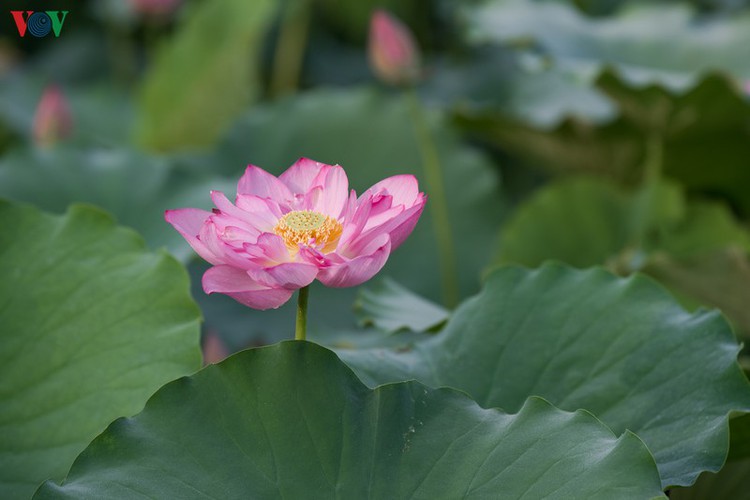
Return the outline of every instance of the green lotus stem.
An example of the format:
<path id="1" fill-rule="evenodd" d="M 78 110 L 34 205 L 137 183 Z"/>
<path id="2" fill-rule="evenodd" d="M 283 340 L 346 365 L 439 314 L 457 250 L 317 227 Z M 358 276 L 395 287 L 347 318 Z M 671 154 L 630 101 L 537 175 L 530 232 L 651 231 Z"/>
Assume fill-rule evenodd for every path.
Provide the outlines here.
<path id="1" fill-rule="evenodd" d="M 297 87 L 299 82 L 307 40 L 309 27 L 310 9 L 309 0 L 288 0 L 284 9 L 273 59 L 273 64 L 270 85 L 271 96 L 278 97 L 285 93 L 294 91 Z"/>
<path id="2" fill-rule="evenodd" d="M 648 138 L 645 147 L 645 154 L 642 185 L 643 195 L 641 208 L 643 225 L 639 228 L 641 232 L 638 236 L 641 244 L 648 228 L 654 207 L 657 201 L 659 182 L 660 184 L 663 159 L 663 141 L 659 135 L 654 134 Z"/>
<path id="3" fill-rule="evenodd" d="M 663 160 L 663 141 L 659 134 L 654 134 L 646 140 L 642 183 L 635 207 L 634 216 L 633 248 L 643 250 L 644 244 L 654 216 L 654 208 L 658 202 L 659 190 Z M 630 272 L 637 270 L 639 266 L 631 266 Z"/>
<path id="4" fill-rule="evenodd" d="M 434 230 L 436 236 L 440 270 L 441 284 L 444 304 L 451 309 L 458 303 L 458 276 L 456 264 L 456 256 L 449 217 L 449 212 L 443 184 L 442 172 L 437 149 L 431 135 L 427 121 L 420 101 L 414 89 L 409 87 L 405 91 L 414 124 L 418 145 L 422 159 L 424 172 L 428 188 L 428 193 L 431 199 L 431 207 Z"/>
<path id="5" fill-rule="evenodd" d="M 651 184 L 658 183 L 661 177 L 661 173 L 663 161 L 663 142 L 660 135 L 654 134 L 647 139 L 645 151 L 644 174 L 644 183 Z"/>
<path id="6" fill-rule="evenodd" d="M 298 302 L 296 319 L 295 340 L 305 340 L 306 338 L 307 316 L 309 285 L 299 289 L 298 296 Z"/>

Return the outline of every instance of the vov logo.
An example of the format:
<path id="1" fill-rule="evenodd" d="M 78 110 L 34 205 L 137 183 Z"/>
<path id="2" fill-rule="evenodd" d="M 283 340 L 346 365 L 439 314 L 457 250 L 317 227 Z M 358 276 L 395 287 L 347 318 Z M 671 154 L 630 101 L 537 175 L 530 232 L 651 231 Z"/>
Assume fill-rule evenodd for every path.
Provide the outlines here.
<path id="1" fill-rule="evenodd" d="M 33 36 L 39 38 L 45 37 L 52 31 L 55 37 L 59 37 L 66 17 L 69 11 L 10 11 L 16 25 L 20 37 L 25 37 L 27 32 Z"/>

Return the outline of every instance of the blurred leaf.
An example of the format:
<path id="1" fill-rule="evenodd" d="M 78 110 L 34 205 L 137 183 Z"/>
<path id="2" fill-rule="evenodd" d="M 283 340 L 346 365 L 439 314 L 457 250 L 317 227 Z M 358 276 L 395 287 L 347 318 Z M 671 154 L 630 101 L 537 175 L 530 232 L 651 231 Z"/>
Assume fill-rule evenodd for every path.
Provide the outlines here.
<path id="1" fill-rule="evenodd" d="M 722 70 L 742 79 L 750 79 L 750 61 L 747 57 L 746 48 L 750 43 L 750 13 L 738 14 L 731 18 L 712 20 L 698 18 L 687 5 L 642 4 L 630 6 L 615 17 L 600 19 L 586 17 L 567 2 L 542 2 L 530 0 L 495 0 L 466 11 L 472 37 L 477 41 L 512 42 L 531 40 L 546 54 L 562 65 L 573 67 L 584 73 L 594 74 L 602 70 L 605 65 L 614 65 L 630 84 L 658 82 L 673 89 L 684 88 L 695 83 L 695 76 L 709 70 Z"/>
<path id="2" fill-rule="evenodd" d="M 549 259 L 558 259 L 580 267 L 585 267 L 603 263 L 636 242 L 636 230 L 645 228 L 646 236 L 641 249 L 664 251 L 674 256 L 685 257 L 734 246 L 750 250 L 750 234 L 744 226 L 738 223 L 724 205 L 715 202 L 699 201 L 687 202 L 681 189 L 670 183 L 660 183 L 652 195 L 654 202 L 643 210 L 644 188 L 629 191 L 597 178 L 578 177 L 566 179 L 547 185 L 521 204 L 504 227 L 497 262 L 502 263 L 518 263 L 534 267 Z"/>
<path id="3" fill-rule="evenodd" d="M 750 486 L 750 458 L 742 460 L 729 462 L 717 473 L 703 473 L 691 488 L 675 488 L 670 491 L 670 499 L 677 500 L 711 500 L 722 499 L 745 500 L 749 498 Z"/>
<path id="4" fill-rule="evenodd" d="M 662 238 L 659 242 L 659 248 L 676 257 L 687 257 L 733 246 L 750 251 L 750 234 L 747 227 L 739 223 L 725 205 L 720 203 L 696 200 L 688 203 L 677 224 L 669 232 L 668 237 Z"/>
<path id="5" fill-rule="evenodd" d="M 141 93 L 141 114 L 138 126 L 138 141 L 152 150 L 195 149 L 212 145 L 233 119 L 257 92 L 258 78 L 256 74 L 261 41 L 275 3 L 271 0 L 213 0 L 209 2 L 195 3 L 185 15 L 185 20 L 173 37 L 161 47 L 145 79 Z"/>
<path id="6" fill-rule="evenodd" d="M 385 332 L 392 333 L 402 330 L 408 330 L 416 332 L 424 332 L 440 326 L 448 319 L 449 313 L 446 309 L 416 294 L 389 278 L 385 278 L 372 285 L 360 288 L 355 306 L 362 325 L 371 324 Z"/>
<path id="7" fill-rule="evenodd" d="M 617 10 L 628 4 L 629 0 L 573 0 L 573 3 L 580 9 L 590 15 L 598 15 L 611 14 Z M 750 6 L 749 0 L 688 0 L 684 2 L 694 6 L 702 11 L 710 11 L 727 12 L 738 11 Z"/>
<path id="8" fill-rule="evenodd" d="M 598 80 L 598 86 L 617 102 L 625 118 L 646 137 L 656 135 L 662 139 L 664 144 L 664 171 L 667 176 L 678 180 L 691 191 L 724 196 L 750 217 L 750 170 L 747 166 L 747 159 L 750 155 L 750 102 L 740 91 L 734 83 L 719 75 L 708 76 L 701 82 L 683 94 L 671 94 L 658 87 L 633 88 L 628 86 L 612 73 L 605 73 Z"/>
<path id="9" fill-rule="evenodd" d="M 370 89 L 312 91 L 272 104 L 257 106 L 242 117 L 213 154 L 193 159 L 192 167 L 197 170 L 220 168 L 224 174 L 238 179 L 249 162 L 278 175 L 301 156 L 332 164 L 342 164 L 348 176 L 350 188 L 360 193 L 384 178 L 398 174 L 415 174 L 424 190 L 421 161 L 406 101 Z M 444 181 L 457 254 L 461 294 L 464 298 L 478 289 L 480 272 L 487 264 L 494 249 L 495 231 L 501 224 L 503 203 L 497 173 L 490 162 L 475 149 L 462 142 L 443 117 L 430 113 L 430 125 L 444 171 Z M 208 328 L 216 331 L 234 346 L 257 342 L 260 337 L 265 343 L 293 336 L 293 305 L 275 311 L 255 312 L 221 296 L 207 296 L 198 290 L 195 294 L 203 308 Z M 436 301 L 440 299 L 440 279 L 435 271 L 438 267 L 436 244 L 433 232 L 430 200 L 411 237 L 391 255 L 380 275 L 397 277 L 400 284 L 429 300 Z M 312 331 L 310 338 L 319 341 L 318 330 L 322 334 L 334 329 L 355 327 L 356 319 L 352 313 L 355 289 L 332 289 L 321 286 L 311 290 L 309 321 Z M 235 190 L 226 193 L 231 199 Z"/>
<path id="10" fill-rule="evenodd" d="M 432 386 L 450 386 L 466 392 L 484 407 L 499 407 L 515 412 L 529 395 L 538 395 L 565 409 L 586 408 L 617 433 L 629 428 L 643 439 L 657 461 L 663 486 L 691 484 L 701 471 L 720 469 L 728 449 L 727 414 L 731 411 L 750 411 L 750 387 L 736 360 L 739 349 L 729 326 L 717 312 L 686 313 L 663 289 L 641 275 L 622 280 L 601 269 L 579 271 L 557 264 L 548 264 L 535 271 L 509 266 L 490 275 L 481 294 L 463 303 L 439 334 L 414 344 L 412 351 L 381 349 L 339 351 L 342 358 L 370 385 L 414 378 Z"/>
<path id="11" fill-rule="evenodd" d="M 683 217 L 684 203 L 681 191 L 671 184 L 660 184 L 654 197 L 656 204 L 645 214 L 639 205 L 643 202 L 639 192 L 629 193 L 612 184 L 592 178 L 581 177 L 566 180 L 546 186 L 521 205 L 508 221 L 503 229 L 497 263 L 517 263 L 530 266 L 537 266 L 546 260 L 557 259 L 578 267 L 586 267 L 607 262 L 630 248 L 638 245 L 638 230 L 644 227 L 649 232 L 665 225 L 674 224 Z"/>
<path id="12" fill-rule="evenodd" d="M 750 415 L 744 415 L 730 420 L 730 451 L 728 457 L 728 461 L 733 461 L 750 458 Z"/>
<path id="13" fill-rule="evenodd" d="M 576 72 L 549 65 L 542 59 L 525 54 L 520 55 L 506 47 L 492 45 L 474 49 L 459 59 L 449 59 L 434 68 L 434 74 L 423 86 L 423 92 L 428 98 L 458 109 L 464 114 L 484 114 L 491 111 L 540 128 L 550 128 L 556 126 L 569 115 L 585 118 L 597 123 L 610 120 L 616 116 L 616 109 L 604 93 L 592 86 L 590 76 L 583 76 Z"/>
<path id="14" fill-rule="evenodd" d="M 138 413 L 149 396 L 162 384 L 200 368 L 199 312 L 189 296 L 186 274 L 179 264 L 167 255 L 146 253 L 141 239 L 130 230 L 115 227 L 110 217 L 95 209 L 74 205 L 64 216 L 47 215 L 29 206 L 0 202 L 0 299 L 0 399 L 3 410 L 0 417 L 0 494 L 4 498 L 28 498 L 39 483 L 49 478 L 62 479 L 76 456 L 116 417 Z"/>
<path id="15" fill-rule="evenodd" d="M 46 483 L 33 498 L 132 498 L 155 497 L 188 498 L 204 497 L 219 498 L 473 498 L 534 496 L 540 498 L 662 498 L 653 459 L 642 442 L 629 431 L 619 438 L 587 412 L 565 413 L 538 398 L 528 399 L 516 416 L 481 408 L 463 394 L 450 389 L 432 389 L 411 381 L 368 390 L 332 352 L 306 342 L 285 342 L 275 346 L 246 351 L 190 377 L 173 382 L 156 393 L 139 416 L 116 421 L 81 454 L 62 486 Z"/>
<path id="16" fill-rule="evenodd" d="M 588 173 L 631 181 L 638 178 L 639 170 L 644 153 L 644 137 L 622 118 L 599 125 L 583 120 L 568 118 L 552 128 L 528 124 L 495 111 L 459 112 L 456 119 L 459 126 L 481 141 L 524 160 L 529 164 L 557 174 Z"/>
<path id="17" fill-rule="evenodd" d="M 596 15 L 610 15 L 618 9 L 628 2 L 628 0 L 572 0 L 572 3 L 580 10 L 588 15 L 598 16 Z"/>
<path id="18" fill-rule="evenodd" d="M 649 258 L 643 270 L 669 287 L 703 304 L 719 308 L 734 322 L 740 334 L 745 337 L 750 336 L 750 311 L 747 306 L 750 301 L 750 261 L 747 250 L 741 250 L 737 247 L 729 247 L 721 250 L 684 257 L 673 257 L 667 254 L 659 253 Z"/>
<path id="19" fill-rule="evenodd" d="M 143 234 L 152 249 L 165 246 L 180 259 L 185 260 L 195 254 L 183 238 L 164 221 L 164 209 L 189 206 L 210 209 L 210 190 L 227 188 L 236 184 L 208 174 L 199 175 L 180 170 L 166 159 L 122 149 L 81 150 L 72 148 L 57 148 L 50 150 L 31 150 L 17 151 L 0 159 L 0 196 L 32 203 L 46 210 L 61 212 L 72 202 L 86 202 L 102 207 L 114 214 L 119 223 L 133 227 Z"/>
<path id="20" fill-rule="evenodd" d="M 750 235 L 721 204 L 706 202 L 693 202 L 685 206 L 682 192 L 665 184 L 653 195 L 656 205 L 646 208 L 652 215 L 643 214 L 642 190 L 629 193 L 607 183 L 593 179 L 573 179 L 548 186 L 522 205 L 503 230 L 502 245 L 497 263 L 519 263 L 535 267 L 547 259 L 557 259 L 582 268 L 605 263 L 618 272 L 629 273 L 637 269 L 650 274 L 682 296 L 689 298 L 689 306 L 700 303 L 721 308 L 744 333 L 750 332 L 750 319 L 744 306 L 750 284 L 747 255 L 750 250 Z"/>
<path id="21" fill-rule="evenodd" d="M 746 215 L 750 215 L 750 173 L 746 160 L 750 155 L 750 104 L 726 78 L 714 75 L 705 77 L 699 84 L 683 93 L 674 94 L 660 87 L 630 87 L 614 74 L 606 72 L 596 82 L 619 107 L 621 116 L 615 120 L 599 125 L 582 120 L 570 119 L 551 130 L 523 124 L 491 112 L 464 114 L 458 119 L 461 125 L 483 139 L 556 172 L 589 172 L 613 177 L 631 183 L 640 179 L 646 143 L 656 137 L 663 143 L 663 170 L 667 176 L 680 181 L 692 192 L 725 196 Z"/>
<path id="22" fill-rule="evenodd" d="M 9 15 L 6 26 L 10 31 L 4 31 L 5 35 L 10 32 L 29 57 L 24 59 L 22 63 L 13 67 L 28 78 L 48 84 L 55 83 L 64 87 L 97 85 L 108 81 L 111 58 L 108 45 L 103 39 L 100 27 L 86 27 L 82 22 L 86 15 L 71 15 L 66 18 L 61 36 L 53 40 L 48 37 L 37 38 L 33 37 L 16 38 L 17 32 L 13 33 L 16 29 Z M 46 10 L 41 4 L 33 6 L 39 10 Z M 81 10 L 72 10 L 77 14 L 87 7 L 82 6 Z M 47 9 L 54 8 L 52 3 L 46 5 Z M 9 41 L 7 36 L 4 41 Z M 59 3 L 56 7 L 62 7 Z"/>
<path id="23" fill-rule="evenodd" d="M 605 263 L 618 272 L 627 273 L 639 270 L 651 275 L 676 292 L 691 299 L 690 305 L 700 303 L 721 308 L 743 332 L 750 333 L 750 319 L 746 305 L 750 295 L 750 268 L 747 257 L 750 246 L 750 234 L 722 204 L 707 202 L 693 202 L 686 204 L 682 191 L 670 184 L 661 184 L 652 197 L 654 204 L 644 208 L 643 189 L 630 192 L 606 182 L 590 178 L 576 178 L 548 185 L 522 204 L 503 229 L 497 263 L 517 263 L 529 266 L 537 266 L 546 260 L 556 259 L 581 268 Z"/>

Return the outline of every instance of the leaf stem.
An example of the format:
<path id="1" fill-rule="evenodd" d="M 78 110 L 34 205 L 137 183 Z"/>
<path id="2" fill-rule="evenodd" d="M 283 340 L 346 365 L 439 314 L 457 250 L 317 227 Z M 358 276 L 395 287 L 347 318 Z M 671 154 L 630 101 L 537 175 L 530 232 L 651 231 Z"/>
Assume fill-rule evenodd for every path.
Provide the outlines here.
<path id="1" fill-rule="evenodd" d="M 644 165 L 644 183 L 653 184 L 660 182 L 663 159 L 663 141 L 660 134 L 653 134 L 646 140 L 646 151 Z"/>
<path id="2" fill-rule="evenodd" d="M 632 246 L 638 254 L 645 252 L 649 232 L 653 227 L 658 201 L 663 159 L 663 142 L 660 135 L 654 133 L 646 139 L 642 181 L 637 195 L 634 213 L 633 239 Z M 641 266 L 631 266 L 630 273 L 636 270 Z"/>
<path id="3" fill-rule="evenodd" d="M 270 92 L 273 97 L 279 97 L 283 94 L 293 92 L 298 86 L 306 48 L 310 21 L 310 8 L 308 0 L 289 0 L 284 7 L 274 54 L 270 87 Z"/>
<path id="4" fill-rule="evenodd" d="M 405 92 L 417 138 L 417 142 L 422 159 L 424 172 L 428 187 L 429 194 L 432 199 L 431 207 L 434 229 L 437 242 L 443 300 L 445 305 L 450 308 L 454 307 L 458 302 L 458 275 L 456 265 L 456 256 L 453 241 L 446 196 L 443 184 L 442 172 L 437 149 L 431 135 L 426 117 L 420 101 L 413 87 L 408 87 Z"/>
<path id="5" fill-rule="evenodd" d="M 298 302 L 296 318 L 295 340 L 305 340 L 306 338 L 307 316 L 309 285 L 299 289 L 298 296 Z"/>
<path id="6" fill-rule="evenodd" d="M 646 140 L 645 149 L 645 157 L 643 169 L 642 192 L 642 204 L 641 208 L 642 214 L 642 223 L 640 231 L 637 235 L 639 239 L 639 246 L 643 244 L 645 239 L 646 234 L 653 220 L 655 208 L 657 204 L 658 192 L 659 185 L 661 181 L 661 175 L 663 159 L 663 143 L 661 138 L 658 134 L 653 134 Z"/>

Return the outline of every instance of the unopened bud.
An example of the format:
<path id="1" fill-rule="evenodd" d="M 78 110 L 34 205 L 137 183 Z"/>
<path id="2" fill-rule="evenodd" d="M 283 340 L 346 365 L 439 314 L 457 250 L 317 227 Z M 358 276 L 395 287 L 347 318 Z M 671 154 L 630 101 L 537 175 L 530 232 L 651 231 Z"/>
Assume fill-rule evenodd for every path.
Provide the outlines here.
<path id="1" fill-rule="evenodd" d="M 209 332 L 205 337 L 202 346 L 204 365 L 213 364 L 218 363 L 227 357 L 230 353 L 226 346 L 218 335 Z"/>
<path id="2" fill-rule="evenodd" d="M 368 48 L 370 63 L 375 74 L 384 82 L 395 85 L 408 85 L 416 83 L 420 79 L 421 67 L 420 54 L 412 33 L 404 24 L 384 10 L 376 10 L 371 17 Z"/>
<path id="3" fill-rule="evenodd" d="M 71 111 L 67 100 L 61 90 L 56 85 L 50 85 L 45 89 L 37 107 L 34 118 L 32 131 L 34 141 L 37 145 L 45 147 L 51 146 L 63 139 L 67 138 L 72 134 L 73 124 Z"/>
<path id="4" fill-rule="evenodd" d="M 132 8 L 139 14 L 147 16 L 153 16 L 157 17 L 166 16 L 170 14 L 181 4 L 182 0 L 130 0 Z"/>

